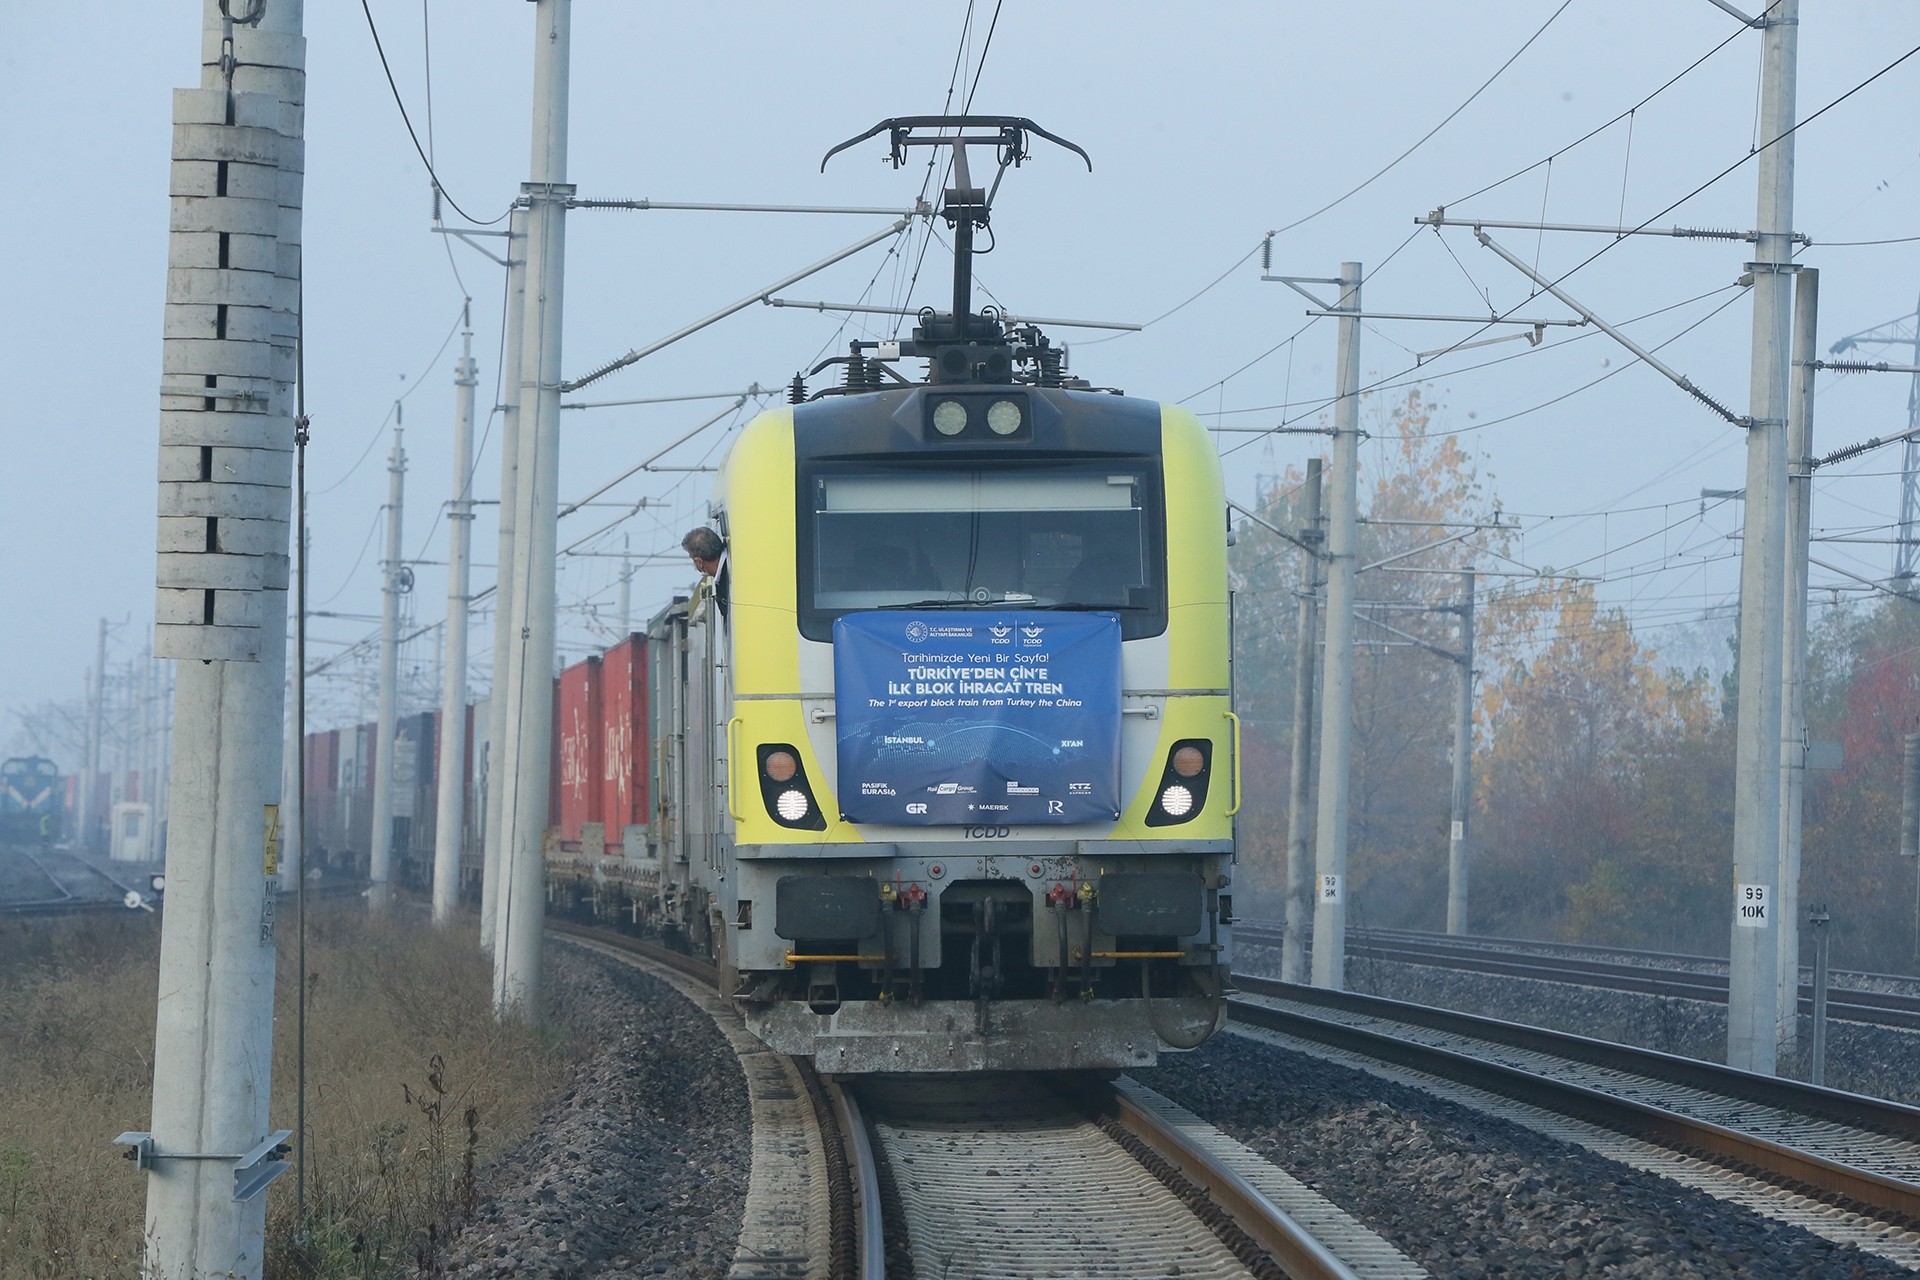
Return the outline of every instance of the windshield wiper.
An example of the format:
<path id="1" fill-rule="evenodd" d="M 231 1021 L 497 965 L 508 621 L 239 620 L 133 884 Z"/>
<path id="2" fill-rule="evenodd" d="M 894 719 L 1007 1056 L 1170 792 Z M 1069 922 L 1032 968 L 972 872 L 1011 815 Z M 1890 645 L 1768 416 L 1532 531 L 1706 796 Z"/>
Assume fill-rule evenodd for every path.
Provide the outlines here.
<path id="1" fill-rule="evenodd" d="M 1071 602 L 1063 603 L 1027 604 L 1020 608 L 1035 611 L 1061 611 L 1144 612 L 1151 611 L 1151 606 L 1127 604 L 1110 604 Z"/>
<path id="2" fill-rule="evenodd" d="M 975 602 L 964 599 L 937 598 L 910 602 L 880 604 L 873 607 L 879 610 L 960 608 L 976 607 Z"/>

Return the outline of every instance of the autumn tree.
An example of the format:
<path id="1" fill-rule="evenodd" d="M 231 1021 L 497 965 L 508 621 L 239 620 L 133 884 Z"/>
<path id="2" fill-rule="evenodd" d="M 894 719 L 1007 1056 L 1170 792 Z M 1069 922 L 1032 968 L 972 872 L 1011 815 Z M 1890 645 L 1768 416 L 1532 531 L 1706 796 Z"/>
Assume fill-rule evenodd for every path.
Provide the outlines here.
<path id="1" fill-rule="evenodd" d="M 1832 915 L 1836 962 L 1866 969 L 1910 968 L 1920 957 L 1916 864 L 1898 853 L 1901 800 L 1901 768 L 1905 736 L 1920 731 L 1920 601 L 1888 595 L 1872 605 L 1829 610 L 1814 632 L 1810 646 L 1807 718 L 1811 737 L 1839 740 L 1845 761 L 1837 772 L 1807 775 L 1801 888 L 1803 904 L 1825 904 Z"/>
<path id="2" fill-rule="evenodd" d="M 1450 539 L 1485 519 L 1492 505 L 1474 460 L 1453 436 L 1433 429 L 1441 410 L 1425 389 L 1415 388 L 1395 401 L 1368 400 L 1363 406 L 1360 565 L 1393 562 L 1361 574 L 1358 581 L 1348 873 L 1356 923 L 1438 925 L 1444 911 L 1452 713 L 1452 665 L 1421 645 L 1457 649 L 1458 578 L 1453 572 L 1477 553 Z M 1245 731 L 1248 796 L 1242 813 L 1241 842 L 1253 910 L 1277 913 L 1283 880 L 1292 723 L 1296 618 L 1303 552 L 1253 522 L 1242 521 L 1234 553 L 1236 696 Z M 1293 533 L 1300 529 L 1303 471 L 1295 466 L 1265 488 L 1258 507 L 1263 521 Z M 1498 532 L 1461 539 L 1476 548 L 1501 550 Z"/>
<path id="3" fill-rule="evenodd" d="M 1599 607 L 1593 583 L 1575 578 L 1550 578 L 1500 593 L 1487 605 L 1492 642 L 1483 648 L 1484 680 L 1479 716 L 1486 745 L 1479 762 L 1478 806 L 1482 818 L 1476 856 L 1473 915 L 1475 931 L 1623 942 L 1688 939 L 1698 944 L 1704 931 L 1723 926 L 1727 838 L 1720 833 L 1731 806 L 1731 771 L 1714 690 L 1705 674 L 1661 669 L 1656 652 L 1638 640 L 1624 611 Z"/>

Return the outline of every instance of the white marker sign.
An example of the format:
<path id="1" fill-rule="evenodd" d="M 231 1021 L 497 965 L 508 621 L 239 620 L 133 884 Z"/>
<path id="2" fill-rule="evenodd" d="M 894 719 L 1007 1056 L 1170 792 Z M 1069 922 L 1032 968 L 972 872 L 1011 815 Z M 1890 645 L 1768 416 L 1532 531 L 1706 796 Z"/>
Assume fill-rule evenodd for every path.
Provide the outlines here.
<path id="1" fill-rule="evenodd" d="M 1737 884 L 1736 889 L 1736 924 L 1741 927 L 1758 928 L 1770 928 L 1770 886 L 1762 884 Z"/>
<path id="2" fill-rule="evenodd" d="M 1342 877 L 1338 875 L 1320 875 L 1319 880 L 1319 901 L 1331 904 L 1337 904 L 1343 901 L 1342 888 Z"/>

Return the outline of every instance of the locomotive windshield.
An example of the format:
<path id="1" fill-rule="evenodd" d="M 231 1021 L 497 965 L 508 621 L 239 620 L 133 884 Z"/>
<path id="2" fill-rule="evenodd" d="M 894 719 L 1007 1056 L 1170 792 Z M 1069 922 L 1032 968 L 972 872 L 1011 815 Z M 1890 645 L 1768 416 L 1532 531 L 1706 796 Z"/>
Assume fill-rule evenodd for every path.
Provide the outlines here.
<path id="1" fill-rule="evenodd" d="M 842 613 L 872 609 L 990 607 L 1115 612 L 1128 639 L 1161 634 L 1167 622 L 1157 468 L 1138 459 L 1108 459 L 1035 467 L 890 467 L 859 463 L 812 472 L 802 524 L 801 630 L 809 639 L 830 640 L 832 619 Z"/>

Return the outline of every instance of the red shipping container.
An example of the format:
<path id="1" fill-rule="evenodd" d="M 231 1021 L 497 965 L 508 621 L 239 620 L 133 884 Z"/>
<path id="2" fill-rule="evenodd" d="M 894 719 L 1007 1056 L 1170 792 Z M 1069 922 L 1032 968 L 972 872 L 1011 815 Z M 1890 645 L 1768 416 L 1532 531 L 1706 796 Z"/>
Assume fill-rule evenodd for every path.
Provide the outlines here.
<path id="1" fill-rule="evenodd" d="M 556 719 L 558 822 L 562 844 L 576 844 L 581 838 L 581 824 L 601 821 L 601 658 L 593 657 L 564 670 L 559 677 Z"/>
<path id="2" fill-rule="evenodd" d="M 646 823 L 648 817 L 650 752 L 647 695 L 646 637 L 632 634 L 605 653 L 601 671 L 603 730 L 601 784 L 604 792 L 601 806 L 609 851 L 623 844 L 625 826 Z M 644 856 L 645 849 L 621 850 L 628 857 Z"/>

